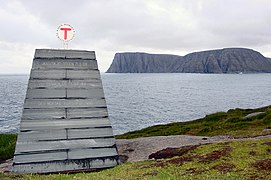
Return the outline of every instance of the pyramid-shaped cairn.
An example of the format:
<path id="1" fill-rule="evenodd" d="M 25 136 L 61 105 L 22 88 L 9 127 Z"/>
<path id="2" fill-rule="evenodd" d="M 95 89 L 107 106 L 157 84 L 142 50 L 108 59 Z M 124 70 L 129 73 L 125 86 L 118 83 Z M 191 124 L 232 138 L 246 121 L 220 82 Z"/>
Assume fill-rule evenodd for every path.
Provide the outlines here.
<path id="1" fill-rule="evenodd" d="M 72 171 L 90 170 L 111 167 L 118 165 L 118 155 L 112 130 L 111 124 L 109 120 L 100 74 L 97 65 L 94 51 L 65 50 L 37 49 L 35 53 L 22 114 L 20 129 L 18 136 L 14 158 L 13 167 L 13 172 L 18 173 L 42 173 Z"/>

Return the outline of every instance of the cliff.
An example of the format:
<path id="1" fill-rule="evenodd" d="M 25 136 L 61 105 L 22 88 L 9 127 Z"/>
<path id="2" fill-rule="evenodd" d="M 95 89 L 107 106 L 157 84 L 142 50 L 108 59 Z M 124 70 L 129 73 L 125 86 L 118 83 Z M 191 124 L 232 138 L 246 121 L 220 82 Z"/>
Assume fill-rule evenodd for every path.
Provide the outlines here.
<path id="1" fill-rule="evenodd" d="M 250 49 L 240 48 L 226 48 L 222 49 L 205 51 L 191 53 L 184 56 L 170 55 L 160 54 L 134 53 L 116 53 L 112 63 L 110 67 L 107 71 L 107 73 L 237 73 L 241 72 L 246 73 L 271 73 L 271 60 L 265 57 L 258 52 Z"/>

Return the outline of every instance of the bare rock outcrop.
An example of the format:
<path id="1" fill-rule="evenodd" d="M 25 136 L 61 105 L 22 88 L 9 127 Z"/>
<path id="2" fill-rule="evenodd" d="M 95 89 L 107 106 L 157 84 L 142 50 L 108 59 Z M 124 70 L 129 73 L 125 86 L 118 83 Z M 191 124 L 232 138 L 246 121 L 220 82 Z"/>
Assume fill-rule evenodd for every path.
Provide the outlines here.
<path id="1" fill-rule="evenodd" d="M 223 49 L 204 51 L 191 53 L 184 56 L 170 55 L 160 54 L 134 53 L 116 53 L 112 63 L 110 67 L 107 71 L 107 73 L 242 73 L 271 73 L 271 62 L 270 58 L 266 58 L 260 53 L 251 49 L 239 48 L 227 48 Z"/>

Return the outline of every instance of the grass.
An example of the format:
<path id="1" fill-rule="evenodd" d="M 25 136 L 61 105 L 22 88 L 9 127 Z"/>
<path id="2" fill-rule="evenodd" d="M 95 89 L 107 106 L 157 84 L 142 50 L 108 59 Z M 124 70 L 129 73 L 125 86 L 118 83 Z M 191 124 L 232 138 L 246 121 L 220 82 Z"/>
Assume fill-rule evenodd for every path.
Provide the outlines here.
<path id="1" fill-rule="evenodd" d="M 0 134 L 0 162 L 4 160 L 12 158 L 14 154 L 16 142 L 16 137 L 18 137 L 14 134 Z"/>
<path id="2" fill-rule="evenodd" d="M 212 114 L 208 115 L 203 118 L 192 121 L 186 122 L 180 122 L 172 123 L 164 125 L 157 125 L 119 135 L 116 136 L 117 139 L 129 139 L 141 137 L 158 136 L 181 135 L 190 135 L 205 136 L 228 135 L 234 137 L 251 137 L 255 136 L 271 134 L 271 106 L 255 109 L 232 109 L 226 112 L 219 112 Z M 244 118 L 245 116 L 255 112 L 263 112 L 265 113 L 249 118 Z"/>
<path id="3" fill-rule="evenodd" d="M 152 180 L 157 179 L 231 179 L 271 179 L 271 138 L 267 139 L 257 140 L 235 141 L 202 145 L 194 150 L 192 150 L 180 157 L 175 157 L 158 161 L 149 161 L 130 163 L 126 163 L 110 169 L 89 173 L 67 174 L 33 175 L 19 175 L 3 173 L 0 173 L 0 179 L 38 179 L 49 180 L 53 179 L 57 180 L 68 179 L 101 179 L 105 180 L 120 179 L 148 179 Z"/>

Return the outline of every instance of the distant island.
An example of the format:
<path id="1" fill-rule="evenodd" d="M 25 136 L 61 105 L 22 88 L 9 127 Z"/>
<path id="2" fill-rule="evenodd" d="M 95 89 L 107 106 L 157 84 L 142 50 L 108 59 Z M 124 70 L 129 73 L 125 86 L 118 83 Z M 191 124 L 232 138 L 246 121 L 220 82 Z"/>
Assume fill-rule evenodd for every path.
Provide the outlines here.
<path id="1" fill-rule="evenodd" d="M 171 55 L 165 54 L 150 54 L 138 52 L 134 52 L 116 53 L 112 63 L 106 73 L 216 73 L 218 74 L 227 73 L 231 74 L 236 73 L 271 73 L 271 59 L 265 57 L 260 53 L 251 49 L 241 48 L 223 48 L 225 49 L 210 50 L 206 51 L 196 52 L 190 53 L 184 56 Z"/>

